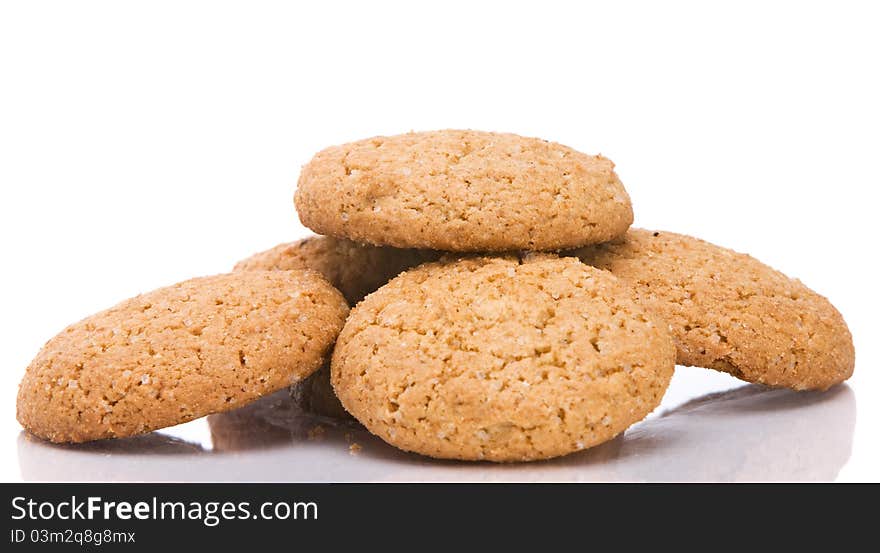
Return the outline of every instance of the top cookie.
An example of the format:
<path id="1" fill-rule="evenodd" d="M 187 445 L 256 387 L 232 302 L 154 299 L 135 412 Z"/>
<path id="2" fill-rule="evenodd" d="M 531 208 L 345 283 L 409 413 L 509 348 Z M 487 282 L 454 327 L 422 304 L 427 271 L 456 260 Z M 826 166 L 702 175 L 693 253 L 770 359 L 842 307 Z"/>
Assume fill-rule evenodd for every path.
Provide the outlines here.
<path id="1" fill-rule="evenodd" d="M 796 389 L 825 389 L 850 377 L 854 367 L 854 351 L 851 335 L 841 315 L 828 300 L 805 286 L 751 257 L 692 237 L 673 233 L 631 229 L 623 239 L 571 252 L 586 263 L 608 270 L 633 287 L 639 302 L 655 315 L 668 323 L 677 344 L 679 364 L 705 367 L 724 371 L 746 381 Z"/>
<path id="2" fill-rule="evenodd" d="M 311 269 L 320 273 L 345 296 L 350 305 L 354 305 L 366 296 L 403 271 L 424 262 L 436 260 L 440 253 L 429 250 L 402 249 L 358 244 L 349 240 L 325 236 L 314 236 L 290 243 L 285 243 L 255 254 L 237 263 L 234 270 L 274 270 Z"/>
<path id="3" fill-rule="evenodd" d="M 341 328 L 348 311 L 344 298 L 321 277 L 310 271 L 250 271 L 195 279 L 140 295 L 70 326 L 49 341 L 30 364 L 18 390 L 17 418 L 30 432 L 54 442 L 76 442 L 134 435 L 192 420 L 211 413 L 233 409 L 304 378 L 318 368 Z"/>
<path id="4" fill-rule="evenodd" d="M 515 257 L 469 258 L 425 264 L 396 277 L 353 309 L 334 350 L 331 369 L 333 387 L 346 409 L 372 432 L 397 447 L 435 457 L 475 460 L 514 461 L 555 457 L 607 441 L 648 414 L 659 403 L 673 373 L 675 348 L 665 326 L 655 324 L 633 300 L 630 290 L 611 274 L 585 265 L 575 259 L 534 254 L 522 260 Z"/>
<path id="5" fill-rule="evenodd" d="M 302 223 L 316 232 L 378 245 L 458 251 L 555 250 L 607 241 L 624 233 L 633 220 L 630 199 L 607 158 L 587 155 L 556 143 L 509 134 L 472 131 L 448 130 L 372 138 L 322 150 L 303 168 L 294 200 Z"/>

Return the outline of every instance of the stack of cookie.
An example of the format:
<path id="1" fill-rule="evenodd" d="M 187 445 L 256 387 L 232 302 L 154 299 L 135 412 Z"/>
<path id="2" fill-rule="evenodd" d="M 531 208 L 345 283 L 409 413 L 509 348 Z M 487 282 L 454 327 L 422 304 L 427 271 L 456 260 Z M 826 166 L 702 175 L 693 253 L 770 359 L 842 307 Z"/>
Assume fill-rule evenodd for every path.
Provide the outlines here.
<path id="1" fill-rule="evenodd" d="M 629 228 L 633 219 L 630 199 L 608 160 L 540 139 L 477 131 L 437 131 L 369 139 L 323 150 L 303 169 L 294 201 L 303 224 L 322 235 L 282 245 L 239 262 L 231 274 L 193 280 L 137 297 L 77 323 L 49 341 L 28 369 L 19 391 L 18 418 L 28 430 L 51 441 L 79 441 L 133 435 L 232 408 L 289 385 L 302 407 L 331 417 L 352 417 L 393 446 L 438 458 L 502 461 L 545 459 L 588 448 L 616 436 L 651 412 L 660 402 L 677 363 L 722 370 L 746 381 L 801 390 L 825 389 L 850 377 L 854 364 L 853 340 L 840 314 L 824 297 L 752 258 L 691 237 Z"/>

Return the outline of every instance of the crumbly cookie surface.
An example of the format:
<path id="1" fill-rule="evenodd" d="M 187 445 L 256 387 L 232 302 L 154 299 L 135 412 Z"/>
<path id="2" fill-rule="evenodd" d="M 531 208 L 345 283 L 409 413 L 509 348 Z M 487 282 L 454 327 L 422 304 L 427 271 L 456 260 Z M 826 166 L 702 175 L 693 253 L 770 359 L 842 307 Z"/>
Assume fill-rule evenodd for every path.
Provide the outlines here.
<path id="1" fill-rule="evenodd" d="M 805 286 L 749 256 L 688 236 L 668 232 L 631 229 L 623 239 L 570 252 L 586 263 L 608 270 L 633 287 L 640 304 L 669 325 L 677 345 L 678 364 L 706 367 L 726 372 L 746 381 L 801 390 L 827 388 L 850 377 L 854 367 L 854 350 L 851 335 L 842 316 L 828 300 Z"/>
<path id="2" fill-rule="evenodd" d="M 243 260 L 235 265 L 235 270 L 275 270 L 310 269 L 319 272 L 334 286 L 341 291 L 350 305 L 354 305 L 364 297 L 403 271 L 424 262 L 438 259 L 439 253 L 431 250 L 405 249 L 364 245 L 345 239 L 326 236 L 314 236 L 294 242 L 281 244 Z"/>
<path id="3" fill-rule="evenodd" d="M 629 290 L 610 274 L 584 265 L 575 259 L 542 255 L 526 257 L 469 258 L 426 264 L 399 276 L 354 307 L 336 345 L 331 366 L 331 382 L 344 407 L 372 432 L 396 447 L 434 457 L 474 460 L 515 461 L 550 458 L 583 449 L 611 439 L 657 407 L 674 370 L 674 346 L 664 325 L 655 324 L 632 299 Z"/>
<path id="4" fill-rule="evenodd" d="M 318 153 L 302 170 L 294 200 L 302 223 L 316 232 L 378 245 L 457 251 L 552 250 L 602 242 L 623 234 L 633 219 L 630 199 L 607 158 L 587 155 L 556 143 L 510 134 L 460 130 L 444 130 L 373 138 L 328 148 Z"/>
<path id="5" fill-rule="evenodd" d="M 344 297 L 319 275 L 309 271 L 249 271 L 194 279 L 131 298 L 66 328 L 45 345 L 27 369 L 18 391 L 17 412 L 19 422 L 33 434 L 54 442 L 77 442 L 134 435 L 185 422 L 211 413 L 232 409 L 304 378 L 318 368 L 342 326 L 348 310 Z"/>

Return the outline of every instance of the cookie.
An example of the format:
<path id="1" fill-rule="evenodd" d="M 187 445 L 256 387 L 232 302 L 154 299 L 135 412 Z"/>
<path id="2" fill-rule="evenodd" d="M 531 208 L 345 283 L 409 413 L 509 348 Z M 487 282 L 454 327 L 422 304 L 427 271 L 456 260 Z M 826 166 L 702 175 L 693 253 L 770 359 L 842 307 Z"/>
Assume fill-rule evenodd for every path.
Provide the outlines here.
<path id="1" fill-rule="evenodd" d="M 369 293 L 375 290 L 402 271 L 427 261 L 436 260 L 440 254 L 429 250 L 403 249 L 362 245 L 349 240 L 325 236 L 316 236 L 290 243 L 286 243 L 256 254 L 235 264 L 235 270 L 272 270 L 311 269 L 320 273 L 345 296 L 350 305 L 354 305 Z"/>
<path id="2" fill-rule="evenodd" d="M 341 328 L 349 309 L 342 295 L 317 274 L 310 271 L 249 271 L 194 279 L 134 297 L 72 325 L 50 340 L 31 363 L 20 385 L 17 402 L 17 419 L 31 433 L 54 442 L 76 442 L 130 436 L 181 423 L 215 412 L 233 409 L 302 379 L 318 368 Z"/>
<path id="3" fill-rule="evenodd" d="M 613 163 L 604 157 L 587 155 L 560 144 L 508 134 L 475 131 L 447 130 L 372 138 L 329 148 L 318 153 L 302 170 L 294 200 L 302 223 L 316 232 L 377 245 L 457 251 L 557 250 L 605 241 L 623 234 L 633 221 L 630 199 L 613 169 Z"/>
<path id="4" fill-rule="evenodd" d="M 395 278 L 354 307 L 334 349 L 331 368 L 332 385 L 342 403 L 367 429 L 395 447 L 433 457 L 468 460 L 519 461 L 557 457 L 607 441 L 657 407 L 673 373 L 675 348 L 665 326 L 656 324 L 632 299 L 630 291 L 611 274 L 586 266 L 575 259 L 541 255 L 525 257 L 468 258 L 422 265 Z"/>
<path id="5" fill-rule="evenodd" d="M 854 367 L 854 350 L 851 335 L 842 316 L 828 300 L 805 286 L 749 256 L 689 236 L 632 228 L 624 238 L 609 243 L 570 252 L 586 263 L 608 270 L 633 287 L 640 304 L 669 325 L 677 346 L 677 363 L 716 369 L 750 382 L 799 390 L 825 389 L 850 377 Z"/>

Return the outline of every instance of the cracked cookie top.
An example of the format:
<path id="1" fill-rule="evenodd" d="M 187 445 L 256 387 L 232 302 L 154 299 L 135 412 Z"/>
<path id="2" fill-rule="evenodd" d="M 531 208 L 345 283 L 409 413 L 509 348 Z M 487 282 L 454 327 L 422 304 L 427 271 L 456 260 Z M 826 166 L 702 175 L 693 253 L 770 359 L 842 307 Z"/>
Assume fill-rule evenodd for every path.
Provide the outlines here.
<path id="1" fill-rule="evenodd" d="M 688 236 L 662 231 L 631 229 L 623 238 L 609 243 L 568 252 L 586 263 L 608 270 L 632 287 L 640 304 L 670 325 L 678 349 L 677 360 L 679 364 L 705 367 L 727 372 L 745 381 L 797 389 L 825 389 L 850 377 L 854 367 L 854 350 L 851 335 L 842 316 L 827 299 L 793 279 L 749 256 Z"/>
<path id="2" fill-rule="evenodd" d="M 325 149 L 317 154 L 302 170 L 295 197 L 296 208 L 303 224 L 319 233 L 377 245 L 457 251 L 552 250 L 576 247 L 608 240 L 623 234 L 633 221 L 630 199 L 613 169 L 613 162 L 601 156 L 587 155 L 557 143 L 510 134 L 462 130 L 445 130 L 372 138 Z"/>
<path id="3" fill-rule="evenodd" d="M 132 298 L 72 325 L 47 342 L 29 366 L 18 391 L 17 416 L 22 425 L 36 435 L 54 442 L 77 442 L 134 435 L 181 423 L 215 412 L 229 410 L 302 379 L 318 368 L 341 328 L 349 308 L 341 294 L 316 273 L 308 271 L 250 271 L 193 279 Z"/>
<path id="4" fill-rule="evenodd" d="M 673 373 L 674 345 L 664 325 L 658 325 L 633 301 L 630 291 L 611 274 L 582 264 L 576 259 L 541 254 L 524 257 L 472 257 L 426 264 L 398 276 L 354 308 L 339 338 L 331 363 L 332 385 L 346 409 L 375 434 L 399 448 L 439 458 L 502 461 L 534 460 L 559 456 L 609 440 L 657 407 Z"/>

